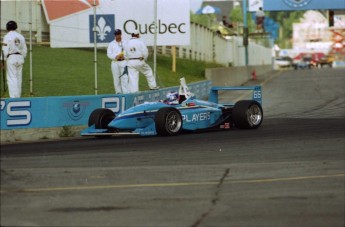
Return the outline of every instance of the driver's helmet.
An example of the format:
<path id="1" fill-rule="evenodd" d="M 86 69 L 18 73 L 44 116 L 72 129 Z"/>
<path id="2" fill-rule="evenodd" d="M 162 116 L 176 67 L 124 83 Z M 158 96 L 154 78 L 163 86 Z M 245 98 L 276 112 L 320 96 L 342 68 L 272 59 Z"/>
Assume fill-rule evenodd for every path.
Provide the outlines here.
<path id="1" fill-rule="evenodd" d="M 178 92 L 176 91 L 171 91 L 167 93 L 165 102 L 168 104 L 173 105 L 179 104 L 179 99 Z"/>

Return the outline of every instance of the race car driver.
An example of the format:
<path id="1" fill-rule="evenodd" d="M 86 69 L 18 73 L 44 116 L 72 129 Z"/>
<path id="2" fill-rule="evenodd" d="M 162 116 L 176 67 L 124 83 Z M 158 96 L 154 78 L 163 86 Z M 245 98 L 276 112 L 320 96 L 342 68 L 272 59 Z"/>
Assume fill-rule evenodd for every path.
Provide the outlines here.
<path id="1" fill-rule="evenodd" d="M 171 91 L 167 93 L 166 98 L 164 101 L 165 104 L 171 105 L 175 105 L 179 104 L 179 96 L 177 91 Z"/>

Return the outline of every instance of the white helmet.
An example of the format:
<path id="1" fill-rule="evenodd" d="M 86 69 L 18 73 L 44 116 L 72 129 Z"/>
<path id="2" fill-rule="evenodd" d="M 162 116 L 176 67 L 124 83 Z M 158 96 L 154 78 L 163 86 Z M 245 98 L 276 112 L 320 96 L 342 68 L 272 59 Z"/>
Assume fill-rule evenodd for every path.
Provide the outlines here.
<path id="1" fill-rule="evenodd" d="M 179 96 L 177 91 L 171 91 L 167 93 L 166 98 L 166 103 L 172 105 L 180 104 L 179 103 Z"/>

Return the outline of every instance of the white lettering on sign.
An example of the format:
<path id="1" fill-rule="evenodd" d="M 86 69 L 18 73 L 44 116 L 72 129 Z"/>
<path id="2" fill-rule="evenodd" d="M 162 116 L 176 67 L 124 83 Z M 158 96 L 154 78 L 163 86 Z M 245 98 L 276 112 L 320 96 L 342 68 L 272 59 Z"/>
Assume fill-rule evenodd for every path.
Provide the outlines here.
<path id="1" fill-rule="evenodd" d="M 140 24 L 133 20 L 127 20 L 124 24 L 124 30 L 127 34 L 131 33 L 127 30 L 134 30 L 132 29 L 138 30 L 140 34 L 145 34 L 149 33 L 154 34 L 155 30 L 155 28 L 154 23 L 150 24 L 151 25 L 145 24 Z M 158 20 L 158 24 L 157 29 L 159 34 L 163 34 L 168 33 L 172 34 L 179 33 L 186 33 L 186 23 L 182 23 L 178 24 L 174 23 L 168 24 L 162 23 L 161 20 Z"/>
<path id="2" fill-rule="evenodd" d="M 29 125 L 32 119 L 32 116 L 30 111 L 22 108 L 26 108 L 31 107 L 31 102 L 29 101 L 21 101 L 17 102 L 9 102 L 7 105 L 7 113 L 9 117 L 14 118 L 12 119 L 7 120 L 7 126 L 14 126 L 25 125 Z M 1 103 L 1 107 L 3 105 L 3 103 Z M 4 109 L 3 108 L 3 107 L 0 108 Z"/>
<path id="3" fill-rule="evenodd" d="M 193 114 L 192 116 L 188 116 L 187 114 L 182 115 L 183 121 L 189 122 L 193 122 L 202 121 L 210 120 L 210 113 L 208 112 L 204 112 L 206 113 L 201 113 Z"/>
<path id="4" fill-rule="evenodd" d="M 115 113 L 117 113 L 121 112 L 125 110 L 125 97 L 121 97 L 123 98 L 121 100 L 120 97 L 110 97 L 106 98 L 102 98 L 102 108 L 106 108 L 111 110 Z"/>
<path id="5" fill-rule="evenodd" d="M 144 103 L 145 100 L 145 96 L 144 95 L 140 95 L 138 96 L 137 96 L 134 98 L 133 105 L 134 106 Z"/>

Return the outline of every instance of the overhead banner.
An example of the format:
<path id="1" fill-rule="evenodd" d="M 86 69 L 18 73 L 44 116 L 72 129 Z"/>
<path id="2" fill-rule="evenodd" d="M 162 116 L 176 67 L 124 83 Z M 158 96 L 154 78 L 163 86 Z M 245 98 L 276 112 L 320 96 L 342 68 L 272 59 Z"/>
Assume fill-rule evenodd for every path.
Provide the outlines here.
<path id="1" fill-rule="evenodd" d="M 343 0 L 290 0 L 264 0 L 263 3 L 263 9 L 266 11 L 285 11 L 306 10 L 344 10 L 345 8 L 345 1 Z"/>
<path id="2" fill-rule="evenodd" d="M 106 47 L 114 38 L 114 29 L 122 29 L 122 35 L 125 40 L 130 38 L 130 32 L 134 29 L 139 30 L 141 37 L 148 46 L 154 46 L 155 20 L 155 12 L 157 12 L 157 22 L 156 26 L 157 32 L 157 45 L 190 45 L 190 10 L 189 1 L 181 0 L 106 0 L 64 0 L 60 1 L 54 0 L 41 0 L 47 20 L 50 25 L 50 39 L 51 47 L 65 48 L 66 47 L 94 47 L 94 31 L 96 31 L 96 36 L 97 46 L 102 47 Z M 96 15 L 96 25 L 94 30 L 94 15 Z M 155 2 L 157 2 L 157 7 L 155 11 Z"/>

